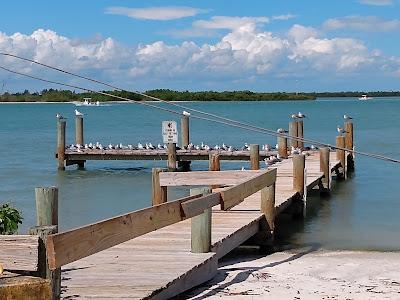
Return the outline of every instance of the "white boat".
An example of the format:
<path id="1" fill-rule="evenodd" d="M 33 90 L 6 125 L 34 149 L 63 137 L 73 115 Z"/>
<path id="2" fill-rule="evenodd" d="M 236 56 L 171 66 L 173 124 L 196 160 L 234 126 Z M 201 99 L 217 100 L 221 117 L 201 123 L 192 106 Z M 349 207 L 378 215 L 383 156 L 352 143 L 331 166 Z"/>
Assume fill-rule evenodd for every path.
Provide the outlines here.
<path id="1" fill-rule="evenodd" d="M 369 97 L 365 94 L 363 95 L 357 99 L 361 100 L 369 100 L 373 99 L 373 97 Z"/>
<path id="2" fill-rule="evenodd" d="M 83 98 L 84 101 L 82 102 L 75 102 L 73 103 L 77 106 L 100 106 L 100 102 L 99 101 L 93 102 L 91 102 L 91 98 Z"/>

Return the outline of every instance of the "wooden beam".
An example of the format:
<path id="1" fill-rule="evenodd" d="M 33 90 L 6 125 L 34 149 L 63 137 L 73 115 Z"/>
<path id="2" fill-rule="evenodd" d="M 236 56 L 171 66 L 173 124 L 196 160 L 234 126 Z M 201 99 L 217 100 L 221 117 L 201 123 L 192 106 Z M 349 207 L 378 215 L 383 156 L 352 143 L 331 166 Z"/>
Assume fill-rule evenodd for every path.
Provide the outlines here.
<path id="1" fill-rule="evenodd" d="M 159 173 L 160 181 L 160 186 L 184 186 L 207 185 L 232 185 L 237 184 L 245 180 L 261 174 L 265 173 L 265 169 L 263 170 L 257 170 L 235 171 L 196 171 L 184 173 L 177 173 L 167 172 Z"/>
<path id="2" fill-rule="evenodd" d="M 181 203 L 197 198 L 201 201 L 200 195 L 187 197 L 129 213 L 58 234 L 51 235 L 47 238 L 46 245 L 49 265 L 50 269 L 54 269 L 79 259 L 93 254 L 147 233 L 181 221 L 186 218 L 181 207 Z"/>
<path id="3" fill-rule="evenodd" d="M 221 209 L 227 210 L 233 207 L 241 202 L 247 197 L 251 195 L 265 187 L 271 185 L 276 182 L 276 177 L 277 169 L 272 169 L 270 170 L 264 170 L 263 174 L 258 174 L 247 180 L 237 185 L 225 189 L 220 192 L 223 201 L 221 205 Z"/>
<path id="4" fill-rule="evenodd" d="M 181 204 L 182 208 L 185 218 L 190 218 L 198 215 L 205 211 L 207 209 L 217 205 L 221 203 L 221 197 L 220 193 L 212 193 L 195 199 L 186 201 Z"/>
<path id="5" fill-rule="evenodd" d="M 38 236 L 24 235 L 0 235 L 0 262 L 4 269 L 8 270 L 17 271 L 37 271 L 38 267 L 38 247 L 39 245 Z"/>

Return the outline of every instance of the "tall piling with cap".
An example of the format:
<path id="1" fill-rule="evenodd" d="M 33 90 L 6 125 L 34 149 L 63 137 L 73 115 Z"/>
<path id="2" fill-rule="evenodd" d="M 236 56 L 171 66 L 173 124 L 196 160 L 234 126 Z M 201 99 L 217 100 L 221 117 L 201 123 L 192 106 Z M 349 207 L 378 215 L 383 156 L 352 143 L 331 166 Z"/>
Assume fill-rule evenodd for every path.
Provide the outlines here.
<path id="1" fill-rule="evenodd" d="M 344 123 L 345 135 L 345 143 L 346 149 L 348 149 L 351 151 L 354 149 L 354 131 L 353 122 L 349 120 Z M 346 160 L 347 166 L 347 170 L 349 171 L 353 171 L 354 169 L 354 157 L 352 152 L 349 152 L 348 151 L 347 158 L 347 162 Z"/>
<path id="2" fill-rule="evenodd" d="M 84 144 L 84 134 L 83 115 L 76 115 L 75 118 L 75 144 L 83 146 Z M 84 161 L 78 161 L 77 164 L 78 164 L 78 168 L 84 168 Z"/>
<path id="3" fill-rule="evenodd" d="M 181 138 L 182 142 L 181 143 L 182 149 L 187 149 L 188 146 L 190 142 L 189 117 L 188 115 L 183 115 L 181 119 Z M 189 171 L 190 169 L 191 161 L 178 161 L 178 168 L 183 171 Z"/>
<path id="4" fill-rule="evenodd" d="M 346 178 L 346 151 L 342 149 L 346 148 L 345 139 L 345 137 L 343 136 L 337 136 L 336 139 L 336 148 L 337 146 L 336 153 L 336 157 L 338 161 L 339 159 L 342 169 L 342 174 L 341 174 L 343 178 Z"/>
<path id="5" fill-rule="evenodd" d="M 291 121 L 289 124 L 289 136 L 293 137 L 297 137 L 297 135 L 298 129 L 297 131 L 298 122 L 296 121 Z M 298 143 L 297 139 L 290 138 L 290 147 L 298 148 Z"/>
<path id="6" fill-rule="evenodd" d="M 280 158 L 284 158 L 284 159 L 288 158 L 287 140 L 287 137 L 286 137 L 282 134 L 277 137 L 278 151 L 278 153 L 280 157 Z"/>
<path id="7" fill-rule="evenodd" d="M 260 167 L 259 166 L 260 155 L 259 154 L 259 145 L 257 144 L 251 144 L 250 147 L 250 160 L 251 170 L 259 170 Z"/>
<path id="8" fill-rule="evenodd" d="M 58 119 L 57 122 L 57 152 L 58 170 L 65 170 L 65 147 L 66 141 L 65 143 L 66 137 L 65 138 L 66 128 L 66 123 L 65 119 Z"/>

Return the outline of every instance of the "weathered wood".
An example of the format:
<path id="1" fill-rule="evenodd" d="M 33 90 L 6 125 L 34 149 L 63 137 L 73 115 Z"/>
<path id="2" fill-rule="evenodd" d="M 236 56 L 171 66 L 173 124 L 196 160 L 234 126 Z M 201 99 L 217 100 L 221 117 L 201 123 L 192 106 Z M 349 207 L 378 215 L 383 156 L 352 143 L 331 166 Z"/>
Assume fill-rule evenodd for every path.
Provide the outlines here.
<path id="1" fill-rule="evenodd" d="M 159 174 L 165 171 L 165 169 L 159 168 L 153 168 L 152 171 L 152 206 L 158 205 L 167 202 L 167 187 L 165 186 L 161 186 L 160 183 L 160 178 Z"/>
<path id="2" fill-rule="evenodd" d="M 50 281 L 41 278 L 30 276 L 22 276 L 18 274 L 6 272 L 0 276 L 0 299 L 5 300 L 16 300 L 20 299 L 27 300 L 43 300 L 52 299 L 51 289 L 50 285 Z"/>
<path id="3" fill-rule="evenodd" d="M 262 189 L 261 190 L 261 206 L 260 211 L 264 214 L 270 230 L 270 231 L 272 235 L 275 229 L 275 218 L 276 214 L 275 207 L 275 188 L 276 184 L 275 183 Z"/>
<path id="4" fill-rule="evenodd" d="M 46 243 L 49 265 L 51 269 L 57 268 L 81 258 L 88 256 L 144 234 L 175 223 L 183 220 L 184 217 L 181 211 L 181 203 L 197 197 L 187 197 L 171 202 L 164 203 L 156 206 L 143 209 L 105 220 L 85 226 L 61 233 L 49 236 Z"/>
<path id="5" fill-rule="evenodd" d="M 220 171 L 220 155 L 217 153 L 210 153 L 209 156 L 209 170 L 212 171 Z"/>
<path id="6" fill-rule="evenodd" d="M 330 190 L 330 176 L 331 172 L 330 167 L 330 148 L 328 147 L 322 147 L 324 148 L 320 148 L 319 152 L 320 154 L 320 171 L 323 172 L 324 176 L 322 179 L 322 183 L 325 190 Z"/>
<path id="7" fill-rule="evenodd" d="M 186 173 L 170 172 L 165 172 L 159 173 L 160 183 L 161 186 L 185 186 L 208 185 L 232 185 L 237 184 L 245 180 L 261 174 L 265 173 L 265 169 L 261 170 L 227 171 L 194 171 Z"/>
<path id="8" fill-rule="evenodd" d="M 346 153 L 344 150 L 336 149 L 336 158 L 340 161 L 343 172 L 342 174 L 345 179 L 346 177 Z M 336 146 L 340 148 L 345 148 L 345 137 L 343 136 L 337 136 L 336 139 Z"/>
<path id="9" fill-rule="evenodd" d="M 58 225 L 58 187 L 36 187 L 35 190 L 36 209 L 37 219 L 36 226 L 48 225 Z"/>
<path id="10" fill-rule="evenodd" d="M 38 275 L 42 278 L 50 280 L 52 292 L 52 299 L 60 299 L 61 289 L 61 270 L 62 269 L 58 268 L 54 270 L 50 270 L 48 264 L 46 248 L 46 242 L 47 238 L 50 234 L 54 234 L 58 232 L 58 228 L 57 225 L 51 225 L 47 226 L 37 226 L 30 229 L 29 233 L 32 235 L 37 235 L 39 238 L 38 269 Z"/>
<path id="11" fill-rule="evenodd" d="M 296 137 L 297 137 L 297 131 L 298 133 L 297 127 L 298 123 L 297 121 L 293 121 L 289 123 L 289 136 Z M 290 139 L 290 147 L 298 148 L 298 141 L 294 139 Z"/>
<path id="12" fill-rule="evenodd" d="M 65 170 L 65 164 L 64 166 L 65 156 L 65 141 L 66 137 L 65 136 L 66 128 L 66 124 L 65 120 L 58 120 L 57 123 L 57 152 L 58 166 L 58 170 Z"/>
<path id="13" fill-rule="evenodd" d="M 38 240 L 38 236 L 24 235 L 0 235 L 0 263 L 5 270 L 18 271 L 37 271 L 38 267 L 38 248 L 39 244 Z"/>
<path id="14" fill-rule="evenodd" d="M 84 144 L 83 124 L 83 116 L 76 116 L 75 119 L 75 143 L 83 146 Z"/>
<path id="15" fill-rule="evenodd" d="M 287 142 L 287 138 L 283 136 L 278 136 L 277 140 L 278 142 L 278 153 L 280 157 L 286 159 L 288 158 L 288 154 L 287 147 L 288 147 Z"/>
<path id="16" fill-rule="evenodd" d="M 260 162 L 259 153 L 259 145 L 255 144 L 251 144 L 250 147 L 250 162 L 251 170 L 259 170 L 259 160 Z"/>
<path id="17" fill-rule="evenodd" d="M 182 208 L 185 218 L 190 218 L 198 215 L 205 211 L 207 209 L 217 205 L 221 203 L 221 197 L 220 193 L 213 193 L 211 194 L 206 194 L 202 197 L 186 201 L 181 204 Z M 192 194 L 194 195 L 201 194 L 199 193 L 196 194 L 197 190 L 198 189 L 191 189 L 195 191 Z M 202 188 L 201 191 L 203 190 Z"/>
<path id="18" fill-rule="evenodd" d="M 174 143 L 169 143 L 167 144 L 168 152 L 168 171 L 176 171 L 176 164 L 177 160 L 176 151 L 176 144 Z"/>
<path id="19" fill-rule="evenodd" d="M 352 150 L 354 149 L 354 132 L 353 123 L 351 122 L 345 122 L 344 127 L 346 132 L 345 135 L 345 144 L 347 149 Z M 354 169 L 354 156 L 352 152 L 348 152 L 346 156 L 347 161 L 346 162 L 347 171 L 353 171 Z"/>
<path id="20" fill-rule="evenodd" d="M 302 138 L 304 138 L 304 124 L 303 120 L 298 120 L 297 123 L 297 137 Z M 304 149 L 304 142 L 301 140 L 297 140 L 298 148 L 303 149 Z"/>
<path id="21" fill-rule="evenodd" d="M 237 185 L 225 189 L 220 192 L 223 201 L 220 207 L 224 210 L 227 210 L 233 207 L 243 201 L 247 197 L 253 194 L 263 188 L 272 185 L 276 181 L 276 177 L 277 169 L 270 169 L 272 170 L 265 171 L 261 174 L 255 176 Z"/>
<path id="22" fill-rule="evenodd" d="M 304 179 L 305 159 L 305 155 L 299 154 L 301 155 L 295 154 L 292 159 L 293 161 L 293 189 L 297 192 L 302 196 L 303 196 L 304 192 Z"/>
<path id="23" fill-rule="evenodd" d="M 211 232 L 212 212 L 212 208 L 207 208 L 200 214 L 191 218 L 191 252 L 196 253 L 205 253 L 210 252 L 211 244 Z M 194 188 L 190 190 L 190 195 L 208 195 L 211 193 L 211 189 L 207 188 Z M 218 201 L 219 204 L 219 198 Z"/>
<path id="24" fill-rule="evenodd" d="M 189 116 L 183 116 L 181 119 L 181 126 L 182 144 L 182 148 L 183 148 L 187 147 L 190 141 L 189 121 Z"/>

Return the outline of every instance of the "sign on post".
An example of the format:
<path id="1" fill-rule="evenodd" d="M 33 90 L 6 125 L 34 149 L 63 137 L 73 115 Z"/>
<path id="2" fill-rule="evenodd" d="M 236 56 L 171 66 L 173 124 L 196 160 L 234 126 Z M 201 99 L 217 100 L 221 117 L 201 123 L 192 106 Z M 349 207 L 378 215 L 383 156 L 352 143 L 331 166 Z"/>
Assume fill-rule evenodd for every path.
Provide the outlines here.
<path id="1" fill-rule="evenodd" d="M 173 143 L 178 144 L 178 136 L 177 123 L 174 121 L 163 121 L 162 123 L 162 127 L 163 143 L 167 144 L 168 143 Z"/>

